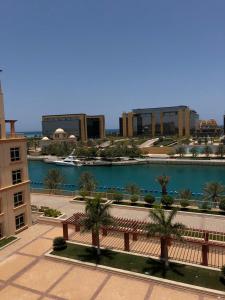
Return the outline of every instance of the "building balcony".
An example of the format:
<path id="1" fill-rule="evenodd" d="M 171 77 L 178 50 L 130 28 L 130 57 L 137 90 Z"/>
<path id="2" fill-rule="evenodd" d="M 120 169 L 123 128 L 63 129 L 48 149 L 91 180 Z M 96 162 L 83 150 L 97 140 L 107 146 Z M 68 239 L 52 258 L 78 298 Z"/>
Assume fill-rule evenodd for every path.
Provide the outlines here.
<path id="1" fill-rule="evenodd" d="M 16 134 L 15 129 L 15 124 L 17 120 L 5 120 L 5 123 L 10 125 L 10 130 L 9 134 L 6 135 L 6 139 L 22 139 L 20 138 L 24 139 L 25 138 L 24 136 L 20 134 Z"/>

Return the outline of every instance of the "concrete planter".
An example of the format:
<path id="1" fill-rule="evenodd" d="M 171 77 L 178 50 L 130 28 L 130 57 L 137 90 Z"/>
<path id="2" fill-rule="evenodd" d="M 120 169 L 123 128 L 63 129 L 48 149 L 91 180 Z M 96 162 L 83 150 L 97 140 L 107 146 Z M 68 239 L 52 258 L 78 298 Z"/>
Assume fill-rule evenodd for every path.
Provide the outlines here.
<path id="1" fill-rule="evenodd" d="M 53 224 L 51 223 L 56 224 L 61 224 L 62 220 L 66 218 L 66 214 L 62 213 L 64 214 L 62 214 L 59 216 L 55 218 L 53 217 L 48 217 L 43 214 L 37 217 L 38 223 Z"/>

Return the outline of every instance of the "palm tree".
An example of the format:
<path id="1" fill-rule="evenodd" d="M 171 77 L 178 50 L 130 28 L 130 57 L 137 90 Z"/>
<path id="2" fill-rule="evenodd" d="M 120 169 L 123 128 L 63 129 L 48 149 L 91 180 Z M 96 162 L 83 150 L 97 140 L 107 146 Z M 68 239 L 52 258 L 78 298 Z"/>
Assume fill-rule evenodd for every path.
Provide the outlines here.
<path id="1" fill-rule="evenodd" d="M 195 157 L 197 157 L 198 153 L 198 151 L 196 147 L 194 147 L 189 150 L 189 151 L 192 155 L 193 159 Z"/>
<path id="2" fill-rule="evenodd" d="M 210 146 L 207 145 L 203 148 L 202 153 L 206 155 L 206 157 L 210 157 L 208 156 L 213 153 L 213 152 Z"/>
<path id="3" fill-rule="evenodd" d="M 168 267 L 169 264 L 168 259 L 168 248 L 171 237 L 172 238 L 182 239 L 182 234 L 185 227 L 186 226 L 181 223 L 173 223 L 173 221 L 177 213 L 177 209 L 175 209 L 175 208 L 166 214 L 164 210 L 160 207 L 159 207 L 152 209 L 149 214 L 150 219 L 154 222 L 147 225 L 148 236 L 158 236 L 160 237 L 161 247 L 161 253 L 160 258 L 165 262 L 165 266 Z"/>
<path id="4" fill-rule="evenodd" d="M 177 153 L 180 157 L 181 159 L 183 157 L 186 152 L 184 147 L 182 146 L 178 146 L 180 147 L 176 148 L 176 155 Z"/>
<path id="5" fill-rule="evenodd" d="M 203 190 L 204 192 L 204 200 L 209 200 L 213 203 L 212 204 L 216 205 L 217 201 L 218 203 L 224 195 L 225 191 L 225 186 L 217 182 L 208 182 L 210 183 L 206 183 Z"/>
<path id="6" fill-rule="evenodd" d="M 83 226 L 83 230 L 86 231 L 92 231 L 92 245 L 96 245 L 97 247 L 97 254 L 99 257 L 100 253 L 100 245 L 99 232 L 101 227 L 104 226 L 108 226 L 113 224 L 113 219 L 109 212 L 109 210 L 110 204 L 105 204 L 101 203 L 101 199 L 100 197 L 96 197 L 96 198 L 87 200 L 85 209 L 86 215 L 82 221 L 80 226 Z"/>
<path id="7" fill-rule="evenodd" d="M 88 192 L 89 193 L 95 191 L 97 185 L 96 181 L 94 177 L 91 173 L 87 172 L 83 172 L 80 176 L 79 181 L 79 189 L 84 192 Z"/>
<path id="8" fill-rule="evenodd" d="M 161 186 L 162 191 L 162 195 L 167 195 L 167 184 L 169 183 L 170 177 L 165 175 L 161 175 L 163 176 L 158 176 L 156 179 L 156 180 Z"/>
<path id="9" fill-rule="evenodd" d="M 190 189 L 183 189 L 185 190 L 181 190 L 179 193 L 179 195 L 181 199 L 185 199 L 190 200 L 192 197 L 192 193 Z"/>
<path id="10" fill-rule="evenodd" d="M 59 186 L 59 185 L 63 183 L 63 177 L 58 169 L 50 169 L 47 174 L 44 180 L 44 185 L 45 183 L 46 188 L 52 191 L 56 190 Z"/>
<path id="11" fill-rule="evenodd" d="M 134 195 L 138 195 L 140 193 L 140 189 L 136 184 L 132 183 L 126 185 L 126 190 L 129 194 Z"/>
<path id="12" fill-rule="evenodd" d="M 223 157 L 225 153 L 225 146 L 223 144 L 219 144 L 221 145 L 218 145 L 217 149 L 216 154 L 222 158 L 223 158 Z"/>

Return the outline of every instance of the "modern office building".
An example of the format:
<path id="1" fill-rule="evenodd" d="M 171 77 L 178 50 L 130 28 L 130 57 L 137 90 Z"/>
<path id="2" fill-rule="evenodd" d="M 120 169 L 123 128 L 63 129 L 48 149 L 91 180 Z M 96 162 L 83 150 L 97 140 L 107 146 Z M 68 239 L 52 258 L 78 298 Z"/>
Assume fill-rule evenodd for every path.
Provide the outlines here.
<path id="1" fill-rule="evenodd" d="M 30 191 L 29 187 L 29 183 L 27 163 L 27 156 L 26 139 L 22 136 L 15 135 L 15 120 L 5 120 L 2 88 L 0 83 L 0 238 L 6 236 L 13 235 L 17 233 L 31 225 Z M 10 127 L 10 134 L 6 135 L 6 127 L 8 123 Z"/>
<path id="2" fill-rule="evenodd" d="M 103 139 L 105 136 L 105 120 L 104 115 L 89 116 L 85 114 L 67 114 L 63 115 L 48 115 L 42 116 L 42 132 L 43 136 L 47 137 L 52 139 L 55 132 L 59 128 L 64 130 L 68 137 L 72 135 L 76 137 L 77 140 L 81 140 L 83 142 L 87 141 L 87 139 Z"/>
<path id="3" fill-rule="evenodd" d="M 199 125 L 199 118 L 198 114 L 187 106 L 172 106 L 170 107 L 149 108 L 143 109 L 135 109 L 127 113 L 123 113 L 119 121 L 120 131 L 120 136 L 127 137 L 140 136 L 140 135 L 153 137 L 158 136 L 169 136 L 176 135 L 180 137 L 189 136 L 196 133 Z"/>

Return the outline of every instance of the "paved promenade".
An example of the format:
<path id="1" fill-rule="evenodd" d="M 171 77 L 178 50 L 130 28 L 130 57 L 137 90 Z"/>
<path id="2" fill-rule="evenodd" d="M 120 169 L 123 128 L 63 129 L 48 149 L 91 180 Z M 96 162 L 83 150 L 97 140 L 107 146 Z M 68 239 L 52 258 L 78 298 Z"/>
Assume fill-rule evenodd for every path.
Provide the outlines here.
<path id="1" fill-rule="evenodd" d="M 176 218 L 176 221 L 181 222 L 187 226 L 190 227 L 202 229 L 209 230 L 224 232 L 225 230 L 225 217 L 221 216 L 212 215 L 196 214 L 181 212 L 179 212 Z M 32 204 L 39 206 L 47 206 L 58 209 L 69 217 L 76 212 L 84 212 L 84 203 L 71 203 L 72 198 L 70 197 L 50 195 L 38 194 L 31 194 L 31 200 Z M 120 217 L 136 219 L 141 220 L 149 220 L 149 213 L 147 209 L 139 208 L 134 207 L 130 208 L 123 206 L 113 206 L 111 209 L 111 213 L 113 216 Z"/>
<path id="2" fill-rule="evenodd" d="M 26 300 L 48 300 L 52 299 L 57 300 L 147 300 L 178 300 L 182 299 L 195 300 L 203 300 L 224 299 L 224 297 L 215 297 L 189 289 L 181 287 L 175 287 L 168 284 L 154 282 L 149 279 L 136 279 L 131 277 L 97 269 L 66 263 L 50 260 L 43 255 L 51 249 L 52 241 L 53 238 L 62 234 L 62 228 L 49 225 L 37 224 L 19 234 L 20 240 L 0 251 L 0 299 L 15 300 L 13 299 Z"/>

